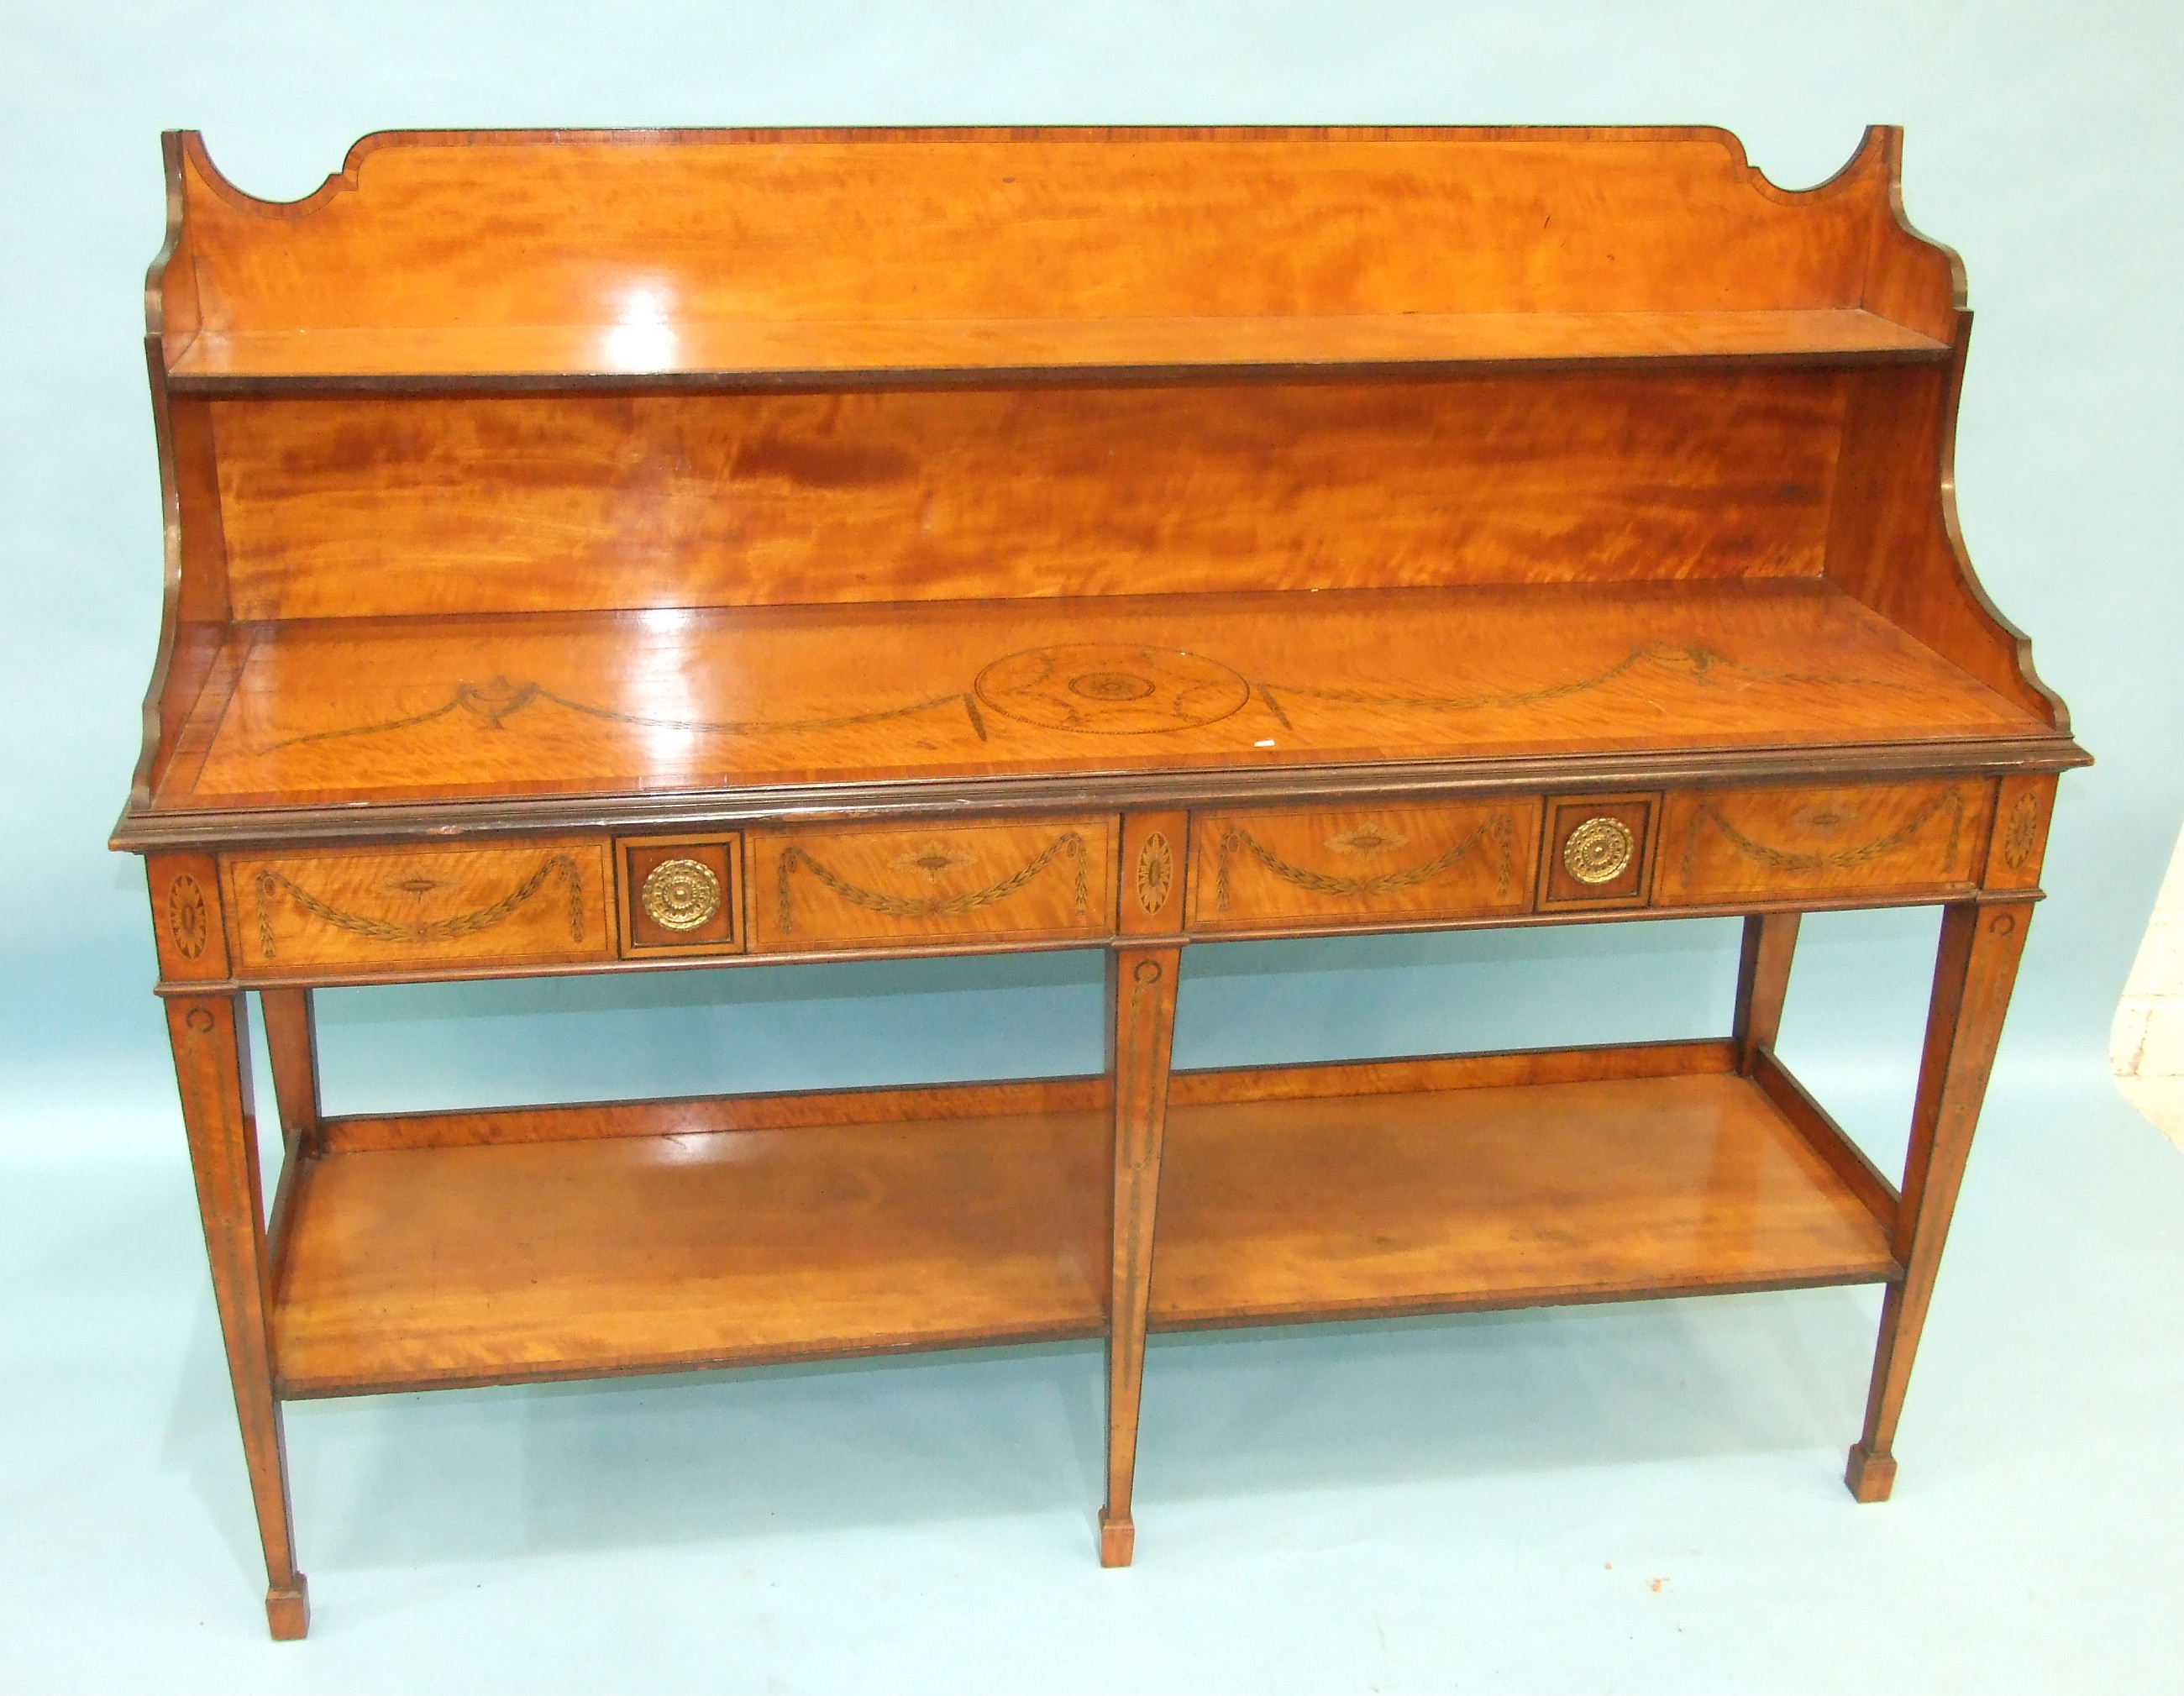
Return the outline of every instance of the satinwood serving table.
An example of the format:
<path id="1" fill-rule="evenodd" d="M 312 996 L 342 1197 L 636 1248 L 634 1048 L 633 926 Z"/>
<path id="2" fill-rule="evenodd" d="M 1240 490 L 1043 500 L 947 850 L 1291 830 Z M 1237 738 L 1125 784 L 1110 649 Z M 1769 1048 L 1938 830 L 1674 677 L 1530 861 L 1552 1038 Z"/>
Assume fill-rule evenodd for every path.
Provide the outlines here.
<path id="1" fill-rule="evenodd" d="M 167 137 L 170 237 L 150 276 L 148 354 L 166 503 L 166 610 L 140 767 L 114 845 L 146 856 L 164 1007 L 280 1637 L 307 1629 L 283 1471 L 284 1400 L 1052 1338 L 1104 1338 L 1110 1419 L 1101 1559 L 1125 1564 L 1148 1331 L 1860 1282 L 1886 1286 L 1869 1414 L 1847 1475 L 1861 1501 L 1889 1492 L 1892 1437 L 2037 885 L 2057 774 L 2086 758 L 1964 558 L 1949 465 L 1969 322 L 1958 263 L 1901 218 L 1897 132 L 1876 129 L 1829 183 L 1781 192 L 1719 130 L 543 131 L 375 135 L 307 199 L 272 204 L 227 184 L 192 133 Z M 1077 947 L 1107 955 L 1105 1075 L 923 1087 L 354 1117 L 320 1109 L 310 997 L 319 986 Z M 1745 918 L 1734 1017 L 1719 1040 L 1193 1073 L 1168 1064 L 1181 957 L 1207 940 L 1707 915 Z M 1931 903 L 1945 916 L 1907 1169 L 1879 1172 L 1774 1054 L 1801 912 Z M 260 996 L 287 1156 L 264 1206 L 244 1046 L 243 994 Z"/>

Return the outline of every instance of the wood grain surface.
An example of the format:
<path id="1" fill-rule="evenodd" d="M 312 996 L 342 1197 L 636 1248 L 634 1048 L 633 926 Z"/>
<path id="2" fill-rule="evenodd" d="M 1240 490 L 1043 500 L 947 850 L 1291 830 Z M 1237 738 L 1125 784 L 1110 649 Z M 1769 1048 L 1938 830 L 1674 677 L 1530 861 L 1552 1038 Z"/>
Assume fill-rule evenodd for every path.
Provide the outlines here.
<path id="1" fill-rule="evenodd" d="M 1966 890 L 1977 884 L 1984 861 L 1994 785 L 1983 780 L 1954 782 L 1815 786 L 1741 790 L 1697 789 L 1671 794 L 1663 810 L 1656 901 L 1662 905 L 1717 901 L 1741 895 L 1788 896 L 1862 889 L 1899 889 L 1908 894 Z"/>
<path id="2" fill-rule="evenodd" d="M 748 839 L 751 949 L 754 952 L 800 951 L 828 947 L 981 938 L 1105 938 L 1115 929 L 1115 821 L 1112 817 L 920 828 L 754 831 Z"/>
<path id="3" fill-rule="evenodd" d="M 1132 1502 L 1139 1435 L 1151 1275 L 1157 1239 L 1157 1212 L 1181 957 L 1179 948 L 1117 948 L 1108 954 L 1106 977 L 1110 1160 L 1107 1327 L 1106 1352 L 1106 1494 L 1098 1518 L 1100 1559 L 1107 1567 L 1129 1565 L 1135 1548 Z"/>
<path id="4" fill-rule="evenodd" d="M 608 845 L 591 838 L 480 847 L 320 851 L 311 855 L 237 855 L 226 857 L 223 870 L 243 973 L 264 977 L 332 967 L 460 966 L 502 962 L 534 965 L 611 957 L 616 948 Z"/>
<path id="5" fill-rule="evenodd" d="M 237 616 L 249 619 L 1466 583 L 1819 575 L 1847 379 L 1832 371 L 1564 373 L 1455 381 L 722 396 L 384 397 L 212 403 L 230 589 Z"/>
<path id="6" fill-rule="evenodd" d="M 287 1395 L 337 1393 L 401 1384 L 498 1381 L 1097 1333 L 1103 1330 L 1105 1141 L 1100 1114 L 1077 1115 L 717 1132 L 333 1154 L 315 1163 L 295 1210 L 295 1240 L 273 1327 L 280 1381 Z"/>
<path id="7" fill-rule="evenodd" d="M 681 326 L 749 320 L 944 320 L 1800 310 L 1859 307 L 1883 237 L 1897 159 L 1893 132 L 1870 131 L 1850 165 L 1817 191 L 1787 194 L 1765 181 L 1726 131 L 1693 129 L 387 133 L 359 142 L 338 178 L 294 206 L 254 201 L 225 182 L 194 134 L 184 137 L 180 187 L 190 233 L 194 324 L 214 332 L 432 325 Z M 1891 306 L 1919 330 L 1951 304 L 1947 265 L 1891 290 Z"/>
<path id="8" fill-rule="evenodd" d="M 614 845 L 621 951 L 626 958 L 732 954 L 743 951 L 744 936 L 744 850 L 740 835 L 715 831 L 700 834 L 618 838 Z M 669 905 L 664 919 L 655 915 L 649 904 L 663 890 L 670 893 L 684 890 L 684 906 Z M 656 890 L 655 876 L 671 880 Z"/>
<path id="9" fill-rule="evenodd" d="M 2006 777 L 1997 784 L 1993 827 L 1982 881 L 1991 890 L 2023 890 L 2038 887 L 2057 789 L 2056 778 L 2049 774 Z"/>
<path id="10" fill-rule="evenodd" d="M 164 506 L 163 627 L 121 845 L 145 851 L 183 1110 L 280 1637 L 308 1626 L 288 1514 L 278 1398 L 597 1375 L 1039 1338 L 1106 1339 L 1104 1562 L 1128 1562 L 1148 1330 L 1879 1280 L 1890 1284 L 1853 1492 L 1887 1494 L 1895 1431 L 2038 878 L 2069 718 L 1970 569 L 1951 463 L 1970 322 L 1961 265 L 1903 217 L 1900 134 L 1878 129 L 1818 188 L 1781 191 L 1714 129 L 417 132 L 367 137 L 318 192 L 280 206 L 226 183 L 193 133 L 167 137 L 168 238 L 147 282 L 147 348 Z M 1106 1075 L 985 1085 L 327 1119 L 317 1091 L 311 985 L 1108 945 Z M 1170 1046 L 1184 930 L 1247 937 L 1702 913 L 1747 918 L 1732 1032 L 1705 1041 L 1173 1074 Z M 1774 1057 L 1800 908 L 1938 901 L 1947 908 L 1908 1161 L 1899 1194 Z M 265 1226 L 236 985 L 263 988 L 288 1159 Z"/>
<path id="11" fill-rule="evenodd" d="M 1536 901 L 1541 911 L 1639 906 L 1645 902 L 1652 885 L 1661 806 L 1658 794 L 1594 795 L 1551 798 L 1546 804 Z M 1602 830 L 1608 833 L 1606 856 L 1596 862 L 1583 851 Z"/>
<path id="12" fill-rule="evenodd" d="M 699 1363 L 944 1346 L 1013 1336 L 1093 1335 L 1103 1331 L 1112 1142 L 1096 1078 L 332 1122 L 297 1202 L 276 1332 L 283 1393 L 638 1371 Z M 1178 1074 L 1166 1113 L 1156 1225 L 1142 1185 L 1129 1191 L 1158 1241 L 1150 1288 L 1155 1327 L 1877 1279 L 1889 1275 L 1888 1230 L 1754 1084 L 1734 1076 L 1731 1046 L 1715 1041 Z M 1171 959 L 1168 951 L 1124 951 L 1124 967 Z"/>
<path id="13" fill-rule="evenodd" d="M 1794 363 L 1809 365 L 1945 361 L 1947 343 L 1855 307 L 1808 310 L 1438 314 L 803 322 L 749 319 L 710 323 L 342 328 L 200 332 L 188 342 L 168 376 L 178 394 L 223 396 L 375 392 L 517 392 L 548 388 L 850 389 L 1029 381 L 1059 382 L 1442 372 L 1496 366 Z"/>
<path id="14" fill-rule="evenodd" d="M 1945 909 L 1898 1212 L 1894 1221 L 1894 1248 L 1906 1271 L 1885 1297 L 1864 1430 L 1848 1455 L 1845 1482 L 1859 1502 L 1884 1501 L 1891 1494 L 1897 1470 L 1892 1447 L 2032 915 L 2030 903 L 1984 907 L 1960 902 Z"/>
<path id="15" fill-rule="evenodd" d="M 1045 1117 L 1094 1112 L 1104 1105 L 1108 1086 L 1095 1075 L 921 1086 L 873 1086 L 850 1090 L 647 1099 L 528 1107 L 339 1116 L 326 1121 L 323 1141 L 325 1149 L 337 1153 L 624 1137 L 671 1137 L 747 1130 L 779 1130 L 849 1124 L 882 1124 L 955 1119 Z"/>
<path id="16" fill-rule="evenodd" d="M 2045 727 L 1822 582 L 1503 588 L 1434 593 L 1186 597 L 414 621 L 334 620 L 262 628 L 229 695 L 200 700 L 209 751 L 195 771 L 174 775 L 158 799 L 168 807 L 718 789 L 804 781 L 1489 758 L 1634 750 L 1865 745 L 2045 734 Z"/>
<path id="17" fill-rule="evenodd" d="M 1152 1308 L 1156 1328 L 1577 1300 L 1648 1292 L 1882 1280 L 1894 1270 L 1886 1224 L 1874 1217 L 1751 1082 L 1715 1074 L 1459 1090 L 1433 1093 L 1173 1106 L 1169 1114 Z"/>
<path id="18" fill-rule="evenodd" d="M 1214 811 L 1193 816 L 1190 929 L 1195 932 L 1346 922 L 1357 923 L 1524 912 L 1529 907 L 1538 840 L 1539 807 L 1533 797 L 1518 796 L 1500 801 L 1340 809 Z"/>
<path id="19" fill-rule="evenodd" d="M 309 1628 L 308 1586 L 298 1565 L 269 1306 L 271 1286 L 262 1179 L 243 997 L 231 992 L 170 998 L 165 1010 L 213 1287 L 269 1582 L 265 1602 L 271 1635 L 279 1641 L 301 1638 Z"/>

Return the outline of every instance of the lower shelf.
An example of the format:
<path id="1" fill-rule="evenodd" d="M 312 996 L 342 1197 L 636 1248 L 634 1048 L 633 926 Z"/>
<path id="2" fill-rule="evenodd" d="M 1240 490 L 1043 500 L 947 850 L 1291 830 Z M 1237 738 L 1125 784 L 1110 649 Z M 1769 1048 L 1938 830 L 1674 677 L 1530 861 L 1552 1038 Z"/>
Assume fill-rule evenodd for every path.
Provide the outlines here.
<path id="1" fill-rule="evenodd" d="M 334 1121 L 326 1154 L 304 1165 L 286 1217 L 274 1325 L 276 1381 L 289 1397 L 616 1373 L 1103 1334 L 1108 1161 L 1099 1080 Z M 1154 1259 L 1152 1323 L 1165 1329 L 1885 1280 L 1897 1272 L 1879 1215 L 1759 1085 L 1730 1074 L 1726 1043 L 1178 1074 L 1173 1094 Z"/>
<path id="2" fill-rule="evenodd" d="M 731 1103 L 691 1102 L 681 1132 L 340 1152 L 309 1163 L 292 1209 L 274 1323 L 276 1383 L 292 1398 L 430 1385 L 479 1384 L 1101 1334 L 1104 1331 L 1105 1127 L 1097 1111 L 714 1130 Z M 550 1116 L 544 1113 L 448 1116 L 490 1134 Z"/>
<path id="3" fill-rule="evenodd" d="M 1154 1326 L 1173 1329 L 1880 1280 L 1895 1274 L 1886 1229 L 1754 1083 L 1721 1072 L 1228 1102 L 1170 1110 L 1151 1295 Z M 1240 1077 L 1241 1091 L 1279 1074 Z"/>

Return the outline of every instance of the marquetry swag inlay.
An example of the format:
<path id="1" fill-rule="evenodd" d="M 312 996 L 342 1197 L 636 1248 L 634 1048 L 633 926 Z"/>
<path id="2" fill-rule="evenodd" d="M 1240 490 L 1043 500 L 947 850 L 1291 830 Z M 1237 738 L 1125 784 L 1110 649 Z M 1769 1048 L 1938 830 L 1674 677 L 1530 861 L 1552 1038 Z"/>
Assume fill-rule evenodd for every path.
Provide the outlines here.
<path id="1" fill-rule="evenodd" d="M 582 873 L 571 856 L 556 853 L 543 859 L 534 872 L 497 901 L 453 916 L 429 919 L 401 919 L 344 908 L 322 898 L 275 868 L 260 868 L 254 879 L 261 955 L 269 961 L 277 957 L 272 909 L 282 897 L 326 923 L 373 940 L 415 946 L 445 942 L 487 931 L 507 920 L 554 879 L 566 888 L 570 937 L 573 943 L 584 940 L 586 917 Z M 421 900 L 444 887 L 439 879 L 421 871 L 395 891 Z"/>
<path id="2" fill-rule="evenodd" d="M 1228 912 L 1233 898 L 1232 868 L 1238 853 L 1245 855 L 1284 884 L 1322 895 L 1364 900 L 1429 884 L 1458 865 L 1483 845 L 1492 852 L 1497 898 L 1506 898 L 1517 872 L 1514 862 L 1515 828 L 1507 815 L 1496 812 L 1468 834 L 1429 860 L 1411 867 L 1346 874 L 1302 866 L 1278 854 L 1244 827 L 1232 824 L 1223 829 L 1216 851 L 1215 909 Z M 1407 845 L 1407 839 L 1398 833 L 1366 827 L 1329 840 L 1328 846 L 1338 852 L 1371 856 Z"/>
<path id="3" fill-rule="evenodd" d="M 1965 800 L 1959 790 L 1953 787 L 1939 793 L 1891 832 L 1864 843 L 1829 849 L 1787 848 L 1759 841 L 1744 833 L 1711 803 L 1702 802 L 1695 808 L 1695 817 L 1720 834 L 1739 855 L 1769 870 L 1800 873 L 1845 871 L 1873 864 L 1910 844 L 1929 823 L 1946 816 L 1948 823 L 1947 860 L 1955 862 L 1965 820 Z M 1808 822 L 1815 829 L 1834 829 L 1855 823 L 1854 815 L 1832 811 L 1808 817 Z M 1691 876 L 1700 844 L 1700 832 L 1695 828 L 1685 841 L 1684 864 L 1686 879 Z"/>
<path id="4" fill-rule="evenodd" d="M 783 936 L 796 933 L 795 874 L 803 871 L 842 900 L 861 908 L 893 918 L 914 920 L 967 914 L 1000 903 L 1029 886 L 1058 861 L 1067 861 L 1073 868 L 1072 891 L 1076 919 L 1089 918 L 1089 853 L 1084 836 L 1074 831 L 1064 832 L 1010 875 L 978 889 L 919 897 L 868 888 L 844 878 L 796 843 L 788 845 L 780 851 L 776 880 L 777 926 Z M 970 862 L 939 845 L 906 856 L 910 868 L 933 881 L 946 872 Z"/>

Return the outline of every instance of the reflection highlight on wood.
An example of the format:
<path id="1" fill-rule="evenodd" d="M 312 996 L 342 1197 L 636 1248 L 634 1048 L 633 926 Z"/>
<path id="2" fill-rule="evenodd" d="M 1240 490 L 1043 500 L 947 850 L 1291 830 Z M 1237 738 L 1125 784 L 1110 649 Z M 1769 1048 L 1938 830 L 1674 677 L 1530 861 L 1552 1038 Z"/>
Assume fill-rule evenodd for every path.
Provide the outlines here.
<path id="1" fill-rule="evenodd" d="M 416 1148 L 330 1156 L 315 1164 L 294 1212 L 295 1241 L 274 1324 L 283 1393 L 326 1394 L 414 1383 L 488 1382 L 1100 1333 L 1103 1141 L 1095 1113 L 1044 1119 L 984 1119 Z"/>
<path id="2" fill-rule="evenodd" d="M 1154 1325 L 1171 1328 L 1365 1314 L 1506 1306 L 1723 1288 L 1880 1280 L 1895 1270 L 1886 1230 L 1750 1082 L 1719 1074 L 1354 1097 L 1339 1096 L 1172 1107 L 1163 1181 L 1161 1249 L 1154 1268 Z"/>
<path id="3" fill-rule="evenodd" d="M 275 1336 L 286 1393 L 662 1369 L 694 1364 L 1096 1333 L 1104 1328 L 1108 1134 L 1095 1078 L 986 1085 L 332 1121 L 298 1199 Z M 1887 1228 L 1714 1042 L 1178 1074 L 1167 1109 L 1150 1302 L 1156 1328 L 1880 1279 L 1893 1274 Z M 1174 959 L 1156 951 L 1125 956 L 1124 987 L 1143 990 L 1130 962 Z M 1150 1197 L 1127 1264 L 1145 1254 Z"/>
<path id="4" fill-rule="evenodd" d="M 194 133 L 180 137 L 179 184 L 194 248 L 189 328 L 222 332 L 443 325 L 614 326 L 637 352 L 682 325 L 794 320 L 856 322 L 1082 318 L 1742 311 L 1862 307 L 1869 276 L 1908 328 L 1945 337 L 1952 279 L 1946 262 L 1889 216 L 1901 137 L 1871 129 L 1847 167 L 1816 190 L 1790 194 L 1769 184 L 1725 130 L 1689 128 L 1510 131 L 1429 129 L 387 132 L 359 142 L 340 176 L 292 209 L 254 200 L 225 181 Z M 1540 240 L 1542 204 L 1553 215 L 1553 240 Z"/>
<path id="5" fill-rule="evenodd" d="M 2046 734 L 2036 721 L 1902 636 L 1824 583 L 1540 587 L 1307 596 L 1187 596 L 880 608 L 838 607 L 407 621 L 344 620 L 270 627 L 252 647 L 230 696 L 200 700 L 209 747 L 190 785 L 162 792 L 164 807 L 708 788 L 816 779 L 1186 768 L 1240 761 L 1275 767 L 1326 762 L 1531 755 L 1653 745 L 1667 715 L 1687 746 L 1845 745 Z M 1049 650 L 1087 652 L 1079 676 L 989 675 L 997 658 Z M 1143 692 L 1116 701 L 1072 693 L 1070 713 L 1048 698 L 1072 685 Z M 1193 669 L 1162 672 L 1129 656 L 1141 650 L 1196 656 Z"/>
<path id="6" fill-rule="evenodd" d="M 1844 424 L 1845 375 L 1797 368 L 1706 374 L 1573 371 L 1461 381 L 715 396 L 355 397 L 303 402 L 213 401 L 228 577 L 237 617 L 269 618 L 1379 587 L 1500 582 L 1819 576 L 1825 562 L 1829 493 Z"/>
<path id="7" fill-rule="evenodd" d="M 511 388 L 547 383 L 564 390 L 573 378 L 622 390 L 638 378 L 655 385 L 729 389 L 828 385 L 856 389 L 967 380 L 1108 380 L 1412 373 L 1511 365 L 1630 363 L 1659 365 L 1702 360 L 1869 363 L 1946 360 L 1947 343 L 1857 307 L 1797 310 L 959 321 L 683 322 L 647 336 L 620 325 L 338 328 L 200 332 L 173 362 L 169 382 L 180 394 L 216 394 Z"/>

